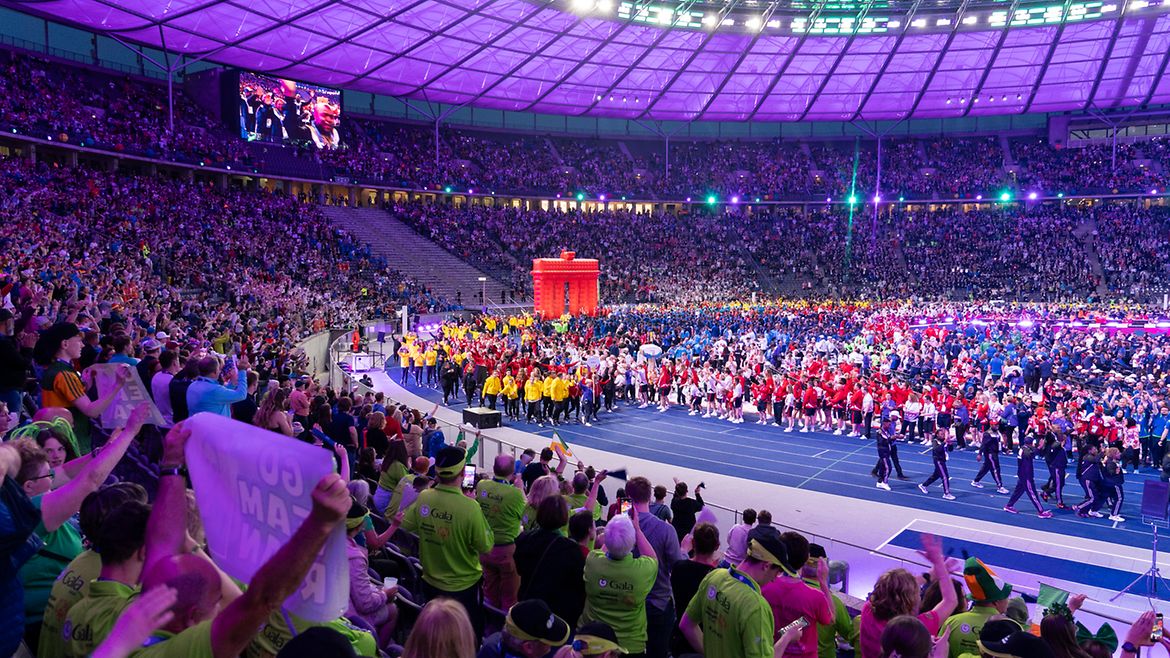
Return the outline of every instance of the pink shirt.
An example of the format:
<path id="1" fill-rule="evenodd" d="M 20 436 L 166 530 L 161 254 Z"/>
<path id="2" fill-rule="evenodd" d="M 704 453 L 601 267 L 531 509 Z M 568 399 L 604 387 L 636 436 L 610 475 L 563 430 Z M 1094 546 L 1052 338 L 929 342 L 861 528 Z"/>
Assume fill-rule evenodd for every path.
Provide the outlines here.
<path id="1" fill-rule="evenodd" d="M 777 632 L 800 617 L 804 617 L 810 622 L 802 631 L 799 641 L 793 642 L 787 647 L 784 655 L 793 658 L 817 658 L 818 645 L 817 624 L 829 625 L 834 621 L 833 611 L 827 598 L 822 591 L 813 588 L 800 580 L 781 577 L 762 587 L 761 593 L 772 608 Z"/>
<path id="2" fill-rule="evenodd" d="M 868 600 L 864 605 L 860 616 L 859 637 L 860 658 L 878 658 L 881 654 L 880 638 L 888 620 L 878 620 L 873 614 Z M 917 617 L 925 626 L 932 637 L 937 636 L 940 629 L 942 620 L 938 614 L 932 610 L 918 615 Z"/>

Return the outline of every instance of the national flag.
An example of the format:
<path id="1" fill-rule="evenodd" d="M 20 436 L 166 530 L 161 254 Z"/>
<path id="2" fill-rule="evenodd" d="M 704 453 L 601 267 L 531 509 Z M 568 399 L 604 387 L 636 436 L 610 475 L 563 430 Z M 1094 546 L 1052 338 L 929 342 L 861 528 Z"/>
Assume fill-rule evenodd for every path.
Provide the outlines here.
<path id="1" fill-rule="evenodd" d="M 553 440 L 549 447 L 557 454 L 566 459 L 574 459 L 575 456 L 568 444 L 562 439 L 558 433 L 554 431 L 552 435 Z"/>

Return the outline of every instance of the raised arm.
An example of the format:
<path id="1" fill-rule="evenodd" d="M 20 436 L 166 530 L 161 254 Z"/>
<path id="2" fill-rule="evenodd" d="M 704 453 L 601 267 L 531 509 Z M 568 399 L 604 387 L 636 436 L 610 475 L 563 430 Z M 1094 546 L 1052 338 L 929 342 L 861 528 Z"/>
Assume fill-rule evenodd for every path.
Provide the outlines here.
<path id="1" fill-rule="evenodd" d="M 600 486 L 601 482 L 607 477 L 607 470 L 600 470 L 595 476 L 589 493 L 584 505 L 585 509 L 591 512 L 595 511 Z"/>
<path id="2" fill-rule="evenodd" d="M 81 504 L 87 495 L 98 489 L 121 459 L 149 415 L 149 406 L 144 403 L 133 409 L 125 427 L 115 433 L 107 445 L 82 468 L 75 478 L 63 486 L 44 495 L 41 506 L 43 524 L 49 532 L 55 530 L 80 509 Z"/>
<path id="3" fill-rule="evenodd" d="M 161 464 L 163 473 L 160 478 L 156 498 L 148 521 L 145 542 L 146 553 L 144 571 L 149 569 L 156 562 L 184 552 L 187 535 L 187 517 L 186 478 L 177 471 L 185 465 L 185 447 L 191 431 L 181 422 L 170 429 L 164 440 L 163 458 Z"/>
<path id="4" fill-rule="evenodd" d="M 116 372 L 114 386 L 108 391 L 106 395 L 95 400 L 91 400 L 84 392 L 72 401 L 73 406 L 90 418 L 97 418 L 108 408 L 131 375 L 131 369 L 123 364 Z"/>
<path id="5" fill-rule="evenodd" d="M 312 511 L 290 539 L 267 560 L 253 578 L 247 591 L 216 616 L 211 625 L 211 645 L 215 658 L 231 658 L 243 652 L 262 624 L 290 596 L 298 589 L 331 533 L 344 518 L 350 506 L 350 496 L 345 483 L 338 474 L 329 474 L 320 480 L 312 493 Z"/>
<path id="6" fill-rule="evenodd" d="M 936 536 L 924 533 L 921 537 L 924 549 L 918 553 L 924 557 L 931 563 L 933 578 L 939 583 L 942 600 L 931 610 L 942 618 L 954 611 L 958 601 L 954 586 L 951 580 L 946 560 L 942 552 L 941 540 Z"/>

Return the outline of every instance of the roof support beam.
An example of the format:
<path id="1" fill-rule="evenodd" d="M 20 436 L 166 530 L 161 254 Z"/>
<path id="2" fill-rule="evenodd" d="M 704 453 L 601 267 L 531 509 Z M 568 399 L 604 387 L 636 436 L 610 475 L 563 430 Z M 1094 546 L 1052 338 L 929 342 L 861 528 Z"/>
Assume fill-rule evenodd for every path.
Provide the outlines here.
<path id="1" fill-rule="evenodd" d="M 962 116 L 967 116 L 971 110 L 983 88 L 1000 53 L 1014 18 L 1015 13 L 1019 5 L 1019 0 L 1012 0 L 1012 3 L 1008 11 L 1006 24 L 1001 31 L 995 48 L 992 56 L 977 85 L 972 91 L 969 102 L 963 112 Z"/>
<path id="2" fill-rule="evenodd" d="M 1021 113 L 1025 114 L 1029 112 L 1032 105 L 1035 100 L 1044 77 L 1049 67 L 1055 51 L 1059 43 L 1067 24 L 1067 18 L 1069 10 L 1071 6 L 1071 0 L 1065 0 L 1062 9 L 1061 22 L 1054 37 L 1050 43 L 1042 65 L 1032 86 L 1032 89 Z"/>
<path id="3" fill-rule="evenodd" d="M 854 19 L 853 29 L 846 41 L 846 43 L 835 59 L 828 72 L 823 78 L 804 111 L 797 121 L 803 121 L 807 116 L 812 107 L 817 101 L 852 45 L 862 22 L 867 14 L 874 1 L 875 0 L 868 0 Z"/>
<path id="4" fill-rule="evenodd" d="M 827 3 L 823 2 L 818 2 L 808 17 L 805 30 L 787 56 L 766 90 L 761 96 L 760 101 L 749 117 L 748 121 L 754 120 L 762 105 L 771 94 L 785 74 L 797 54 L 803 46 L 807 39 L 810 31 Z"/>
<path id="5" fill-rule="evenodd" d="M 860 119 L 862 112 L 887 69 L 890 63 L 896 54 L 909 30 L 909 25 L 914 19 L 922 0 L 914 0 L 910 10 L 904 19 L 903 28 L 896 38 L 894 46 L 889 52 L 874 78 L 872 83 L 860 102 L 857 110 L 852 117 L 851 122 Z M 967 0 L 963 0 L 965 5 Z"/>

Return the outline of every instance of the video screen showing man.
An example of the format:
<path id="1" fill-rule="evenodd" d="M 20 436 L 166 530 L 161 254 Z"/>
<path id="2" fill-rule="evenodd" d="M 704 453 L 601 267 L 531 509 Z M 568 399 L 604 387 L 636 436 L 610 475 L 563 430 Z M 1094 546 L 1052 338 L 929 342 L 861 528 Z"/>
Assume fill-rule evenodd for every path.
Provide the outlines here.
<path id="1" fill-rule="evenodd" d="M 250 141 L 265 141 L 310 146 L 319 149 L 332 150 L 344 147 L 339 128 L 341 114 L 340 91 L 247 72 L 240 72 L 240 125 L 241 137 Z"/>

